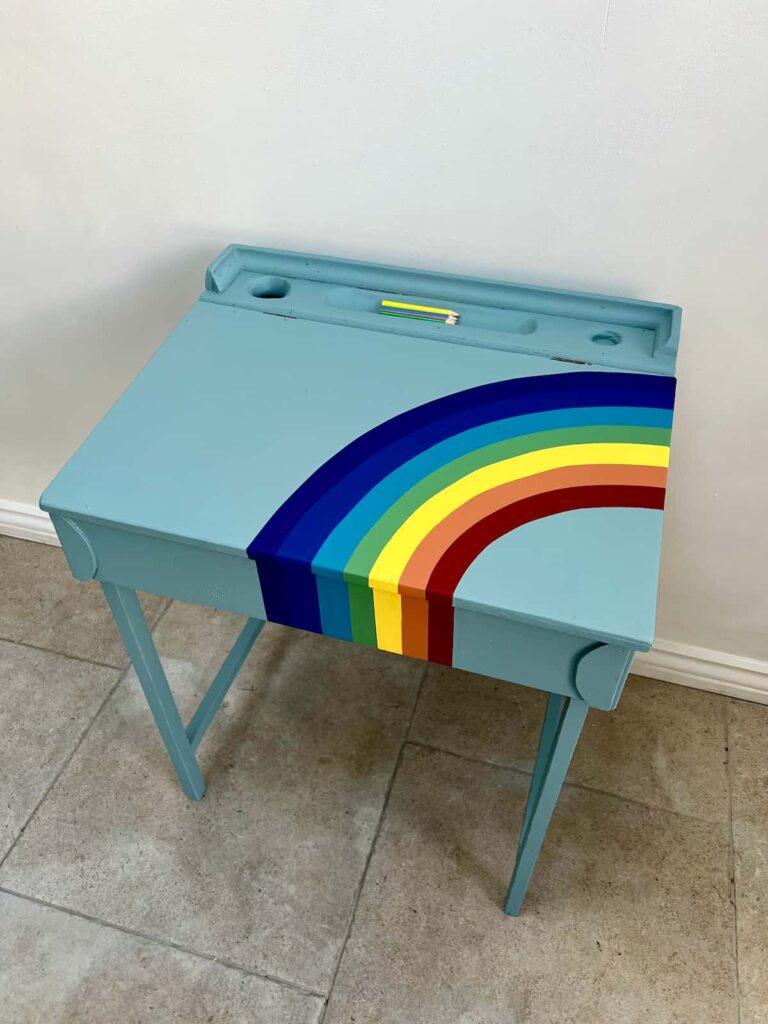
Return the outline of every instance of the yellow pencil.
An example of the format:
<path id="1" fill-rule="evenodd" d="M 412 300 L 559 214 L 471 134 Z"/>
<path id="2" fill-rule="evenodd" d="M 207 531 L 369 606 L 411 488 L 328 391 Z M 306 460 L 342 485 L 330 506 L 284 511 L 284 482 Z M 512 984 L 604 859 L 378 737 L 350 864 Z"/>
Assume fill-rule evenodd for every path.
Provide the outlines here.
<path id="1" fill-rule="evenodd" d="M 448 316 L 458 316 L 459 314 L 455 311 L 445 308 L 431 307 L 422 305 L 386 300 L 382 300 L 381 305 L 386 307 L 399 309 L 410 310 L 440 314 Z"/>

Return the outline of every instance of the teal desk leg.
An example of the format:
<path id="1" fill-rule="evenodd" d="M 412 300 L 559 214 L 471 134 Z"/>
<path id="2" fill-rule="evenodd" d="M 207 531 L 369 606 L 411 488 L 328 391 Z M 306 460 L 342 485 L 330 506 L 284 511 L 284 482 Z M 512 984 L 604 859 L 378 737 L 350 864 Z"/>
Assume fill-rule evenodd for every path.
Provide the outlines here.
<path id="1" fill-rule="evenodd" d="M 531 818 L 545 773 L 549 756 L 560 719 L 563 699 L 561 695 L 553 693 L 549 695 L 539 741 L 539 745 L 520 833 L 517 860 L 518 860 L 530 823 Z"/>
<path id="2" fill-rule="evenodd" d="M 185 729 L 150 632 L 147 626 L 135 591 L 103 581 L 102 587 L 168 753 L 185 794 L 192 800 L 200 800 L 205 793 L 205 784 L 194 754 L 264 624 L 261 619 L 249 618 Z"/>
<path id="3" fill-rule="evenodd" d="M 577 698 L 565 698 L 553 693 L 548 702 L 521 831 L 516 862 L 505 904 L 505 913 L 515 916 L 519 913 L 549 823 L 590 705 Z"/>
<path id="4" fill-rule="evenodd" d="M 204 794 L 205 784 L 150 633 L 145 620 L 135 591 L 108 583 L 102 583 L 102 587 L 162 738 L 185 793 L 191 800 L 200 800 Z"/>

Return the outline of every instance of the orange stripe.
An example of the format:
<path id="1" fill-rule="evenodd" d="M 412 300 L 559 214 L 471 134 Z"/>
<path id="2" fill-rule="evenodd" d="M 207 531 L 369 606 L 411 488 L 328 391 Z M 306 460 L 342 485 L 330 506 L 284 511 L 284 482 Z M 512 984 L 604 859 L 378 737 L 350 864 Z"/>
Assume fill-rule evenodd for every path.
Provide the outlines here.
<path id="1" fill-rule="evenodd" d="M 428 630 L 429 604 L 425 599 L 406 596 L 402 596 L 402 654 L 426 660 L 428 656 Z"/>
<path id="2" fill-rule="evenodd" d="M 619 465 L 601 464 L 558 468 L 501 485 L 474 497 L 454 511 L 430 531 L 411 556 L 399 580 L 398 589 L 401 594 L 424 601 L 425 591 L 432 572 L 444 552 L 473 524 L 504 507 L 531 496 L 569 487 L 596 485 L 633 485 L 665 488 L 667 471 L 664 467 L 633 465 Z M 403 604 L 403 629 L 412 632 L 410 625 L 406 626 L 406 610 Z"/>

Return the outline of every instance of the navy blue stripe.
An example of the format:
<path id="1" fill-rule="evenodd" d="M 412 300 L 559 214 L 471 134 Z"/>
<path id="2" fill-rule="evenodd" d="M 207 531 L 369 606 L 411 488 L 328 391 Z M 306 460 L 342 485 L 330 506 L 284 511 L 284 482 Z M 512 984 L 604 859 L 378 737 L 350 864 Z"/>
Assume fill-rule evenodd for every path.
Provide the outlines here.
<path id="1" fill-rule="evenodd" d="M 332 529 L 369 490 L 410 457 L 453 434 L 499 418 L 565 407 L 585 407 L 595 405 L 616 405 L 673 408 L 675 379 L 640 374 L 581 371 L 494 382 L 442 397 L 401 413 L 358 437 L 320 467 L 279 508 L 247 548 L 248 556 L 257 562 L 267 614 L 270 619 L 314 631 L 321 631 L 320 609 L 310 563 Z"/>
<path id="2" fill-rule="evenodd" d="M 257 551 L 276 551 L 293 527 L 320 497 L 370 455 L 426 426 L 435 426 L 456 414 L 475 409 L 478 416 L 493 401 L 515 401 L 515 410 L 505 409 L 504 415 L 521 414 L 566 405 L 572 406 L 593 404 L 640 405 L 672 409 L 674 396 L 674 379 L 640 374 L 579 371 L 567 373 L 536 376 L 493 382 L 441 397 L 397 415 L 355 439 L 324 463 L 289 497 L 264 526 L 248 547 L 249 557 L 255 557 Z M 537 395 L 550 397 L 551 402 L 534 406 L 532 399 Z M 568 401 L 557 401 L 563 395 L 568 395 Z M 469 425 L 487 421 L 480 418 Z"/>
<path id="3" fill-rule="evenodd" d="M 362 435 L 331 459 L 295 492 L 249 546 L 249 555 L 276 549 L 272 545 L 277 538 L 266 535 L 269 527 L 279 515 L 282 538 L 278 549 L 281 554 L 303 561 L 311 561 L 329 533 L 344 516 L 382 479 L 416 454 L 454 434 L 500 418 L 548 410 L 563 406 L 562 395 L 549 392 L 517 396 L 511 409 L 509 397 L 489 394 L 494 385 L 471 390 L 484 392 L 484 399 L 467 408 L 451 409 L 452 402 L 441 399 L 400 415 Z M 632 385 L 615 388 L 606 397 L 604 387 L 593 388 L 594 379 L 619 376 L 592 373 L 586 387 L 585 374 L 563 375 L 581 380 L 581 388 L 567 400 L 570 407 L 589 407 L 597 404 L 665 407 L 651 401 L 647 388 L 637 388 L 638 381 L 649 380 L 639 375 L 629 375 Z M 414 423 L 414 412 L 427 413 L 426 422 Z M 357 458 L 356 464 L 351 471 L 347 468 L 351 456 Z"/>

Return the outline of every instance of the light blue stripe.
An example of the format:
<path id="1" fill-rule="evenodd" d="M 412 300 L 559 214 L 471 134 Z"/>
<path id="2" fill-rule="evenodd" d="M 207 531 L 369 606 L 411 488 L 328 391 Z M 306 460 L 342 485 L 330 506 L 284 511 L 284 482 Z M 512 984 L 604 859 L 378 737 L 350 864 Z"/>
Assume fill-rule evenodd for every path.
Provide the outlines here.
<path id="1" fill-rule="evenodd" d="M 409 489 L 430 473 L 462 455 L 494 442 L 545 430 L 581 426 L 609 425 L 616 426 L 641 426 L 671 428 L 672 410 L 641 407 L 615 407 L 607 406 L 553 410 L 493 421 L 455 435 L 416 455 L 382 480 L 347 514 L 328 536 L 312 562 L 313 571 L 334 575 L 340 574 L 360 541 L 386 511 Z"/>
<path id="2" fill-rule="evenodd" d="M 317 576 L 316 583 L 322 630 L 323 634 L 345 640 L 352 641 L 351 619 L 347 584 L 343 579 Z"/>

